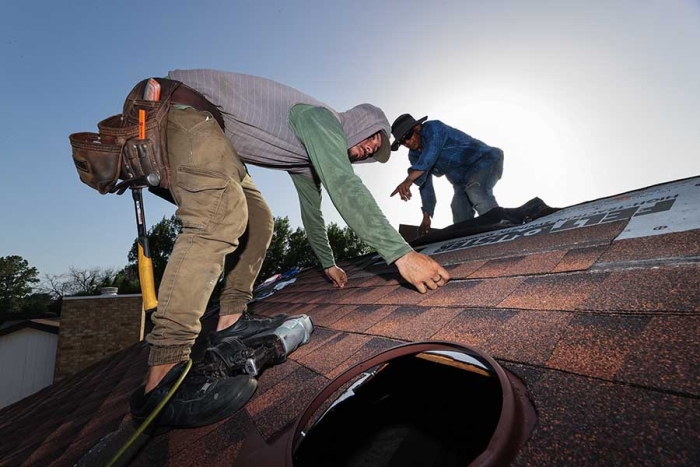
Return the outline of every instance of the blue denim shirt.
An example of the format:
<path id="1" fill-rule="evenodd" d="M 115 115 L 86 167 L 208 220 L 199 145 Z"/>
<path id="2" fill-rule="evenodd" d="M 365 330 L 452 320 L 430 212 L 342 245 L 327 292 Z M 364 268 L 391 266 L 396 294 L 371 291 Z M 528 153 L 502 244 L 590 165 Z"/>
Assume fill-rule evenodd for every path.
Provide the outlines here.
<path id="1" fill-rule="evenodd" d="M 431 120 L 422 124 L 421 137 L 422 151 L 409 150 L 408 156 L 412 165 L 409 170 L 425 171 L 414 183 L 420 187 L 420 192 L 423 205 L 422 209 L 432 217 L 436 204 L 436 198 L 431 176 L 445 176 L 452 185 L 459 185 L 466 184 L 471 174 L 487 167 L 497 159 L 496 155 L 489 154 L 493 148 L 461 131 L 451 127 L 438 120 Z"/>

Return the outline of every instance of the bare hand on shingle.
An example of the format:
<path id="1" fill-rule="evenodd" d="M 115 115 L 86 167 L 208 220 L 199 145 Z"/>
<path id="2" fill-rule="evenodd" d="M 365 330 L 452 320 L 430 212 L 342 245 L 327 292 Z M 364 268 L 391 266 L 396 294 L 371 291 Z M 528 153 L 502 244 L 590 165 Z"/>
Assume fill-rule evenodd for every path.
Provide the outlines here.
<path id="1" fill-rule="evenodd" d="M 449 281 L 450 277 L 449 273 L 440 265 L 431 258 L 426 255 L 412 251 L 395 261 L 395 263 L 402 277 L 417 288 L 420 293 L 426 293 L 428 289 L 434 290 L 444 285 Z"/>
<path id="2" fill-rule="evenodd" d="M 347 276 L 343 269 L 336 266 L 333 266 L 324 270 L 327 277 L 331 280 L 336 288 L 344 288 L 347 282 Z"/>

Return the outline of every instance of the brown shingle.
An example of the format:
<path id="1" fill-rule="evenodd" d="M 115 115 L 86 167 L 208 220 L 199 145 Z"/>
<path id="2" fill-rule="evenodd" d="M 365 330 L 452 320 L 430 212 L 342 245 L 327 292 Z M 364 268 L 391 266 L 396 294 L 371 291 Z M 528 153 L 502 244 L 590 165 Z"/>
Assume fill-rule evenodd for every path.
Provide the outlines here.
<path id="1" fill-rule="evenodd" d="M 613 262 L 669 258 L 692 257 L 700 256 L 700 229 L 639 238 L 619 240 L 614 242 L 600 259 L 599 262 Z"/>
<path id="2" fill-rule="evenodd" d="M 420 341 L 428 339 L 461 312 L 461 308 L 435 308 L 408 306 L 403 306 L 398 308 L 392 313 L 372 327 L 367 330 L 367 333 L 408 341 Z"/>
<path id="3" fill-rule="evenodd" d="M 465 345 L 479 347 L 484 343 L 497 338 L 508 321 L 518 313 L 511 310 L 502 310 L 465 310 L 446 325 L 438 332 L 431 337 L 431 340 L 451 341 Z"/>
<path id="4" fill-rule="evenodd" d="M 394 305 L 411 305 L 419 302 L 426 298 L 425 296 L 420 294 L 413 286 L 405 286 L 403 287 L 397 287 L 376 301 L 377 304 Z"/>
<path id="5" fill-rule="evenodd" d="M 355 287 L 374 287 L 381 286 L 398 285 L 402 282 L 405 282 L 397 272 L 391 274 L 373 274 L 368 277 L 358 278 Z"/>
<path id="6" fill-rule="evenodd" d="M 472 261 L 468 261 L 460 264 L 445 266 L 450 275 L 452 279 L 464 279 L 470 276 L 473 272 L 477 270 L 487 262 L 487 260 L 476 260 Z"/>
<path id="7" fill-rule="evenodd" d="M 429 297 L 419 303 L 423 306 L 456 306 L 483 307 L 494 306 L 501 302 L 526 279 L 523 277 L 513 277 L 511 278 L 498 278 L 478 280 L 455 281 L 451 281 L 440 289 L 437 293 L 433 292 Z"/>
<path id="8" fill-rule="evenodd" d="M 573 314 L 568 312 L 548 311 L 520 311 L 506 322 L 497 335 L 488 344 L 494 357 L 541 366 L 550 356 L 572 318 Z"/>
<path id="9" fill-rule="evenodd" d="M 318 308 L 308 313 L 311 318 L 314 325 L 327 327 L 353 310 L 355 306 L 325 305 L 320 305 Z"/>
<path id="10" fill-rule="evenodd" d="M 308 404 L 318 392 L 329 383 L 327 379 L 306 368 L 302 367 L 280 382 L 261 397 L 247 404 L 246 408 L 263 436 L 268 439 L 300 413 L 304 406 Z"/>
<path id="11" fill-rule="evenodd" d="M 362 305 L 373 304 L 378 300 L 396 290 L 400 286 L 380 286 L 378 287 L 370 287 L 362 289 L 351 289 L 352 293 L 345 295 L 342 300 L 336 303 Z"/>
<path id="12" fill-rule="evenodd" d="M 551 272 L 569 272 L 589 269 L 607 249 L 609 246 L 595 246 L 591 247 L 576 248 L 569 250 L 557 266 Z"/>
<path id="13" fill-rule="evenodd" d="M 504 300 L 498 304 L 499 307 L 525 309 L 554 310 L 574 310 L 592 294 L 597 290 L 608 274 L 604 273 L 576 273 L 572 274 L 559 274 L 529 278 L 516 289 Z"/>
<path id="14" fill-rule="evenodd" d="M 694 465 L 698 455 L 697 435 L 700 431 L 699 403 L 695 400 L 610 382 L 557 372 L 546 372 L 536 381 L 527 379 L 529 373 L 523 372 L 529 393 L 538 409 L 538 424 L 513 466 L 540 465 L 592 466 L 597 465 L 633 466 L 650 465 L 679 466 Z"/>
<path id="15" fill-rule="evenodd" d="M 700 396 L 700 344 L 700 316 L 682 316 L 665 315 L 654 317 L 632 346 L 626 359 L 615 379 L 635 384 L 659 388 L 663 390 L 682 391 L 692 394 L 696 397 Z"/>
<path id="16" fill-rule="evenodd" d="M 334 323 L 331 327 L 340 331 L 357 332 L 362 333 L 385 317 L 397 308 L 393 306 L 363 305 L 356 308 Z"/>
<path id="17" fill-rule="evenodd" d="M 638 336 L 649 323 L 650 317 L 609 315 L 605 316 L 584 314 L 575 316 L 547 362 L 545 366 L 575 373 L 607 379 L 611 379 L 619 370 Z"/>
<path id="18" fill-rule="evenodd" d="M 697 265 L 686 266 L 628 270 L 612 272 L 596 291 L 577 307 L 581 309 L 598 310 L 657 311 L 672 311 L 685 312 L 700 311 L 700 269 Z"/>
<path id="19" fill-rule="evenodd" d="M 299 358 L 293 355 L 298 362 L 307 367 L 323 375 L 329 373 L 365 344 L 371 338 L 368 336 L 354 334 L 342 333 L 331 339 L 321 346 L 314 352 Z"/>
<path id="20" fill-rule="evenodd" d="M 531 275 L 547 273 L 551 271 L 560 261 L 566 253 L 566 249 L 552 252 L 533 253 L 525 256 L 520 256 L 491 260 L 481 268 L 473 273 L 469 278 L 479 278 L 522 275 Z"/>
<path id="21" fill-rule="evenodd" d="M 260 396 L 250 401 L 245 407 L 247 412 L 254 418 L 262 412 L 283 402 L 293 393 L 302 390 L 309 380 L 314 379 L 321 376 L 306 368 L 301 366 L 280 381 Z"/>
<path id="22" fill-rule="evenodd" d="M 322 327 L 315 327 L 310 339 L 309 342 L 296 349 L 290 356 L 291 359 L 297 360 L 305 356 L 314 352 L 319 348 L 324 346 L 328 342 L 340 335 L 337 331 L 330 330 Z"/>

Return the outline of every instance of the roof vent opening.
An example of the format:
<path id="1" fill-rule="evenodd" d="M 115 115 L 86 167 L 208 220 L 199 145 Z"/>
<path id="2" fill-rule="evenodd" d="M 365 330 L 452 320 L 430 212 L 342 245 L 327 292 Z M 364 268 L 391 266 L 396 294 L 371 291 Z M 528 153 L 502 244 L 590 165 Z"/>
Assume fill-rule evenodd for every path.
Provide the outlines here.
<path id="1" fill-rule="evenodd" d="M 446 466 L 465 466 L 480 458 L 479 465 L 495 465 L 507 458 L 512 458 L 524 436 L 523 430 L 513 429 L 515 424 L 523 427 L 522 417 L 513 417 L 517 413 L 522 415 L 522 402 L 514 403 L 514 395 L 509 378 L 493 359 L 479 355 L 474 349 L 460 347 L 463 351 L 448 349 L 444 345 L 422 344 L 427 350 L 431 347 L 439 349 L 417 351 L 395 357 L 366 371 L 337 391 L 318 408 L 314 422 L 306 424 L 307 430 L 297 432 L 293 460 L 294 467 L 336 466 L 341 467 L 407 465 Z M 534 426 L 534 409 L 530 421 Z"/>

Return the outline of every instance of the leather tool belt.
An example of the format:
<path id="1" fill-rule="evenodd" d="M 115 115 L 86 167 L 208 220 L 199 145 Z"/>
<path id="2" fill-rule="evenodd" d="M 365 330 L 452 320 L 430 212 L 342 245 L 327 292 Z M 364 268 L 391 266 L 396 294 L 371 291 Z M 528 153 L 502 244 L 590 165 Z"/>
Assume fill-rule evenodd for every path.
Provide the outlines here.
<path id="1" fill-rule="evenodd" d="M 167 148 L 167 116 L 171 105 L 175 103 L 191 106 L 199 111 L 209 111 L 223 129 L 224 121 L 220 110 L 197 91 L 175 80 L 154 78 L 162 87 L 159 101 L 143 100 L 144 92 L 148 79 L 141 81 L 131 90 L 124 103 L 122 113 L 106 118 L 98 123 L 99 133 L 75 133 L 70 135 L 73 161 L 82 182 L 103 194 L 117 192 L 122 193 L 130 186 L 137 185 L 155 187 L 168 190 L 170 186 L 170 171 Z M 139 110 L 145 110 L 146 114 L 145 139 L 139 139 Z"/>

